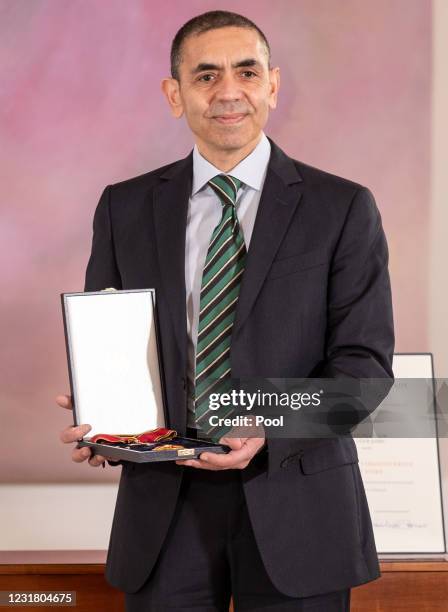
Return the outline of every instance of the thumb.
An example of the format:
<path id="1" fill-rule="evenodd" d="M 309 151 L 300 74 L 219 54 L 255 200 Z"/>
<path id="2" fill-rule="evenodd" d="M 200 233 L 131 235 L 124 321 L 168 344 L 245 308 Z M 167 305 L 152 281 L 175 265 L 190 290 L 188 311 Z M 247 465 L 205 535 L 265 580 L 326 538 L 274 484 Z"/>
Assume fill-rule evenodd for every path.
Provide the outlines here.
<path id="1" fill-rule="evenodd" d="M 241 449 L 245 441 L 246 440 L 242 438 L 228 437 L 225 436 L 220 439 L 220 443 L 222 444 L 226 444 L 228 446 L 233 450 L 237 450 Z"/>

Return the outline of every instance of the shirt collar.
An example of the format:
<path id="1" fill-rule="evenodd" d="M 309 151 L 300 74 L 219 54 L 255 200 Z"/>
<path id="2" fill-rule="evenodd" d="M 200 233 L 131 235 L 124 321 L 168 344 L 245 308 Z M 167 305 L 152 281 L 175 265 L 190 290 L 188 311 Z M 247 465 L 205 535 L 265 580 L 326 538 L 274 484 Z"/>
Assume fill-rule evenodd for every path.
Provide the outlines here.
<path id="1" fill-rule="evenodd" d="M 226 173 L 240 180 L 245 184 L 257 190 L 261 190 L 270 156 L 271 146 L 269 141 L 263 131 L 262 136 L 259 142 L 250 154 L 243 159 L 232 169 Z M 224 173 L 217 168 L 202 156 L 195 143 L 193 151 L 193 176 L 192 197 L 210 180 L 218 174 Z"/>

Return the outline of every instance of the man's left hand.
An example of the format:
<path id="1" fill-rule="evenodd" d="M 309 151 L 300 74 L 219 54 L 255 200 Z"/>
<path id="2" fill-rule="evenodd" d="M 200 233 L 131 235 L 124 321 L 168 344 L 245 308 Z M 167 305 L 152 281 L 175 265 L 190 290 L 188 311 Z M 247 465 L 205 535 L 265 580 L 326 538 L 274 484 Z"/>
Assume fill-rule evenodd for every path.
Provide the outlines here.
<path id="1" fill-rule="evenodd" d="M 225 436 L 220 439 L 218 443 L 228 445 L 232 450 L 226 454 L 220 454 L 208 452 L 202 453 L 198 459 L 182 460 L 176 461 L 177 464 L 196 468 L 212 470 L 243 469 L 247 466 L 255 455 L 262 449 L 266 441 L 264 434 L 263 428 L 251 437 L 232 437 L 238 434 L 235 427 L 232 431 L 232 436 Z M 241 430 L 241 434 L 248 433 Z M 258 434 L 260 437 L 253 437 Z"/>

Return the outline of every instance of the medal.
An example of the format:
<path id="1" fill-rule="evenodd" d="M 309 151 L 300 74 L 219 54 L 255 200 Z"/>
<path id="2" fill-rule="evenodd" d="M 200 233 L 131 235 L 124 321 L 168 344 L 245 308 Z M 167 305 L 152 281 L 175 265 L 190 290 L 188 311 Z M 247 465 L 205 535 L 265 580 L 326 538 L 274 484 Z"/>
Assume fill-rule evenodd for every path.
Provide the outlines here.
<path id="1" fill-rule="evenodd" d="M 158 446 L 152 450 L 155 450 L 153 451 L 171 450 L 175 450 L 184 449 L 184 446 L 176 444 L 165 444 Z"/>

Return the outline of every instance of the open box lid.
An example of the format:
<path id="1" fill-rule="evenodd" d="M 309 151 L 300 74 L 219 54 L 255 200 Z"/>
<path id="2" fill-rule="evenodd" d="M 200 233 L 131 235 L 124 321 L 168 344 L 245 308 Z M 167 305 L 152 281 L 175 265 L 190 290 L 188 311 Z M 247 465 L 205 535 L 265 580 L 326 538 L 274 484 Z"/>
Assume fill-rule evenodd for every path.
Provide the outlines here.
<path id="1" fill-rule="evenodd" d="M 92 427 L 85 439 L 99 433 L 122 434 L 136 434 L 159 427 L 165 427 L 165 407 L 158 333 L 155 312 L 155 289 L 142 289 L 138 290 L 118 290 L 61 294 L 71 390 L 73 400 L 75 425 L 89 423 Z"/>

